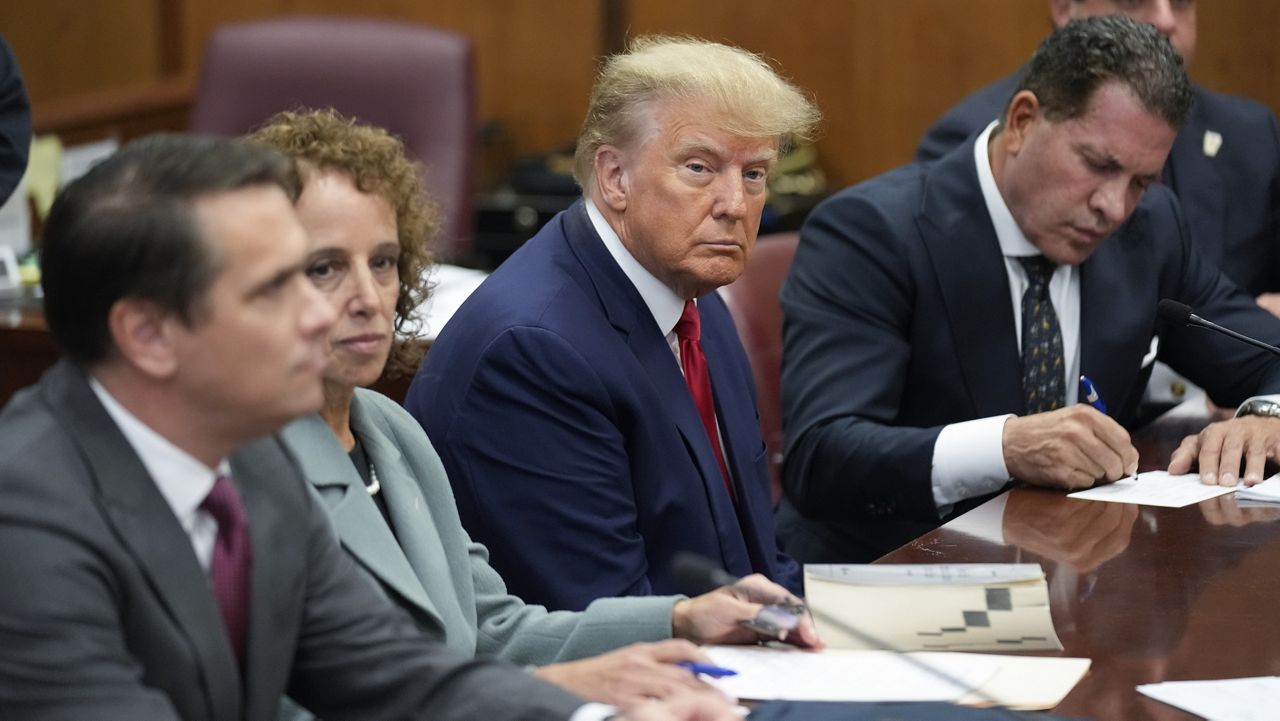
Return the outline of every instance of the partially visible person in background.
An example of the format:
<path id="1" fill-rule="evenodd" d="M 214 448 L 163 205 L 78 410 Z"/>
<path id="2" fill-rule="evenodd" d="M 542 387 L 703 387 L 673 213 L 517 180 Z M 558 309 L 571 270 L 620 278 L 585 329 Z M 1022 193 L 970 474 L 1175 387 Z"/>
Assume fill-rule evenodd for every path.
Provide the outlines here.
<path id="1" fill-rule="evenodd" d="M 30 150 L 32 131 L 31 109 L 17 59 L 4 37 L 0 34 L 0 205 L 8 199 L 20 181 L 26 169 Z"/>

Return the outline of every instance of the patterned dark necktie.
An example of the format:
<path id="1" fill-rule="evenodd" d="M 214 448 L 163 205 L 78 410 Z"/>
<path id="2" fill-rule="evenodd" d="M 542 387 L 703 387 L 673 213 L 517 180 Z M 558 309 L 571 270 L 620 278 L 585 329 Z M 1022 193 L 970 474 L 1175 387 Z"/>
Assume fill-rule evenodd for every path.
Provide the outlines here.
<path id="1" fill-rule="evenodd" d="M 224 621 L 229 639 L 242 668 L 245 657 L 246 635 L 248 627 L 251 554 L 246 511 L 235 487 L 227 477 L 220 475 L 200 507 L 216 520 L 218 529 L 210 566 L 210 573 L 215 598 Z"/>
<path id="2" fill-rule="evenodd" d="M 1022 326 L 1021 342 L 1023 370 L 1022 378 L 1027 414 L 1045 412 L 1065 406 L 1065 373 L 1062 335 L 1058 319 L 1050 299 L 1049 284 L 1057 265 L 1042 255 L 1018 258 L 1028 276 L 1028 285 L 1023 295 L 1021 304 Z"/>
<path id="3" fill-rule="evenodd" d="M 700 316 L 694 300 L 687 300 L 681 317 L 673 329 L 679 341 L 680 360 L 686 381 L 711 445 L 731 499 L 735 497 L 720 443 L 714 408 L 714 398 L 705 355 L 700 342 Z"/>

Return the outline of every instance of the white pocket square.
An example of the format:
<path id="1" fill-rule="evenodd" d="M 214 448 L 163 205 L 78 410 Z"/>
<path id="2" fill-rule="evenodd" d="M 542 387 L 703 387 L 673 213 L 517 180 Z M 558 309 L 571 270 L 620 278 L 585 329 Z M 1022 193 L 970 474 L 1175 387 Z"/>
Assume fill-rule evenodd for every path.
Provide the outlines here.
<path id="1" fill-rule="evenodd" d="M 1158 351 L 1159 341 L 1159 336 L 1154 336 L 1151 340 L 1149 350 L 1142 360 L 1140 366 L 1144 368 L 1152 364 L 1156 359 Z"/>

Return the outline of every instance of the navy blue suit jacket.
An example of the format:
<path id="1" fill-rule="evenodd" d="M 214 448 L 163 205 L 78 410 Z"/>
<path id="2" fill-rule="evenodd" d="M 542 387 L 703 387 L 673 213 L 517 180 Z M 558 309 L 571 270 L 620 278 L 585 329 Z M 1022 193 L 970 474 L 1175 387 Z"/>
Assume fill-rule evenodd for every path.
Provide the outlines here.
<path id="1" fill-rule="evenodd" d="M 769 476 L 748 363 L 725 305 L 714 292 L 699 299 L 702 333 L 726 453 L 739 502 L 736 512 L 675 357 L 642 298 L 607 251 L 580 202 L 554 219 L 478 288 L 439 335 L 410 389 L 405 405 L 426 430 L 445 464 L 466 530 L 491 551 L 492 561 L 515 596 L 554 608 L 580 610 L 599 597 L 679 593 L 669 574 L 670 557 L 681 550 L 704 554 L 737 576 L 759 571 L 798 592 L 799 567 L 777 549 L 769 491 Z"/>
<path id="2" fill-rule="evenodd" d="M 841 192 L 821 204 L 804 224 L 796 257 L 780 295 L 784 318 L 782 396 L 787 445 L 782 482 L 789 502 L 780 525 L 785 547 L 801 561 L 869 559 L 939 525 L 931 487 L 932 448 L 944 424 L 1024 411 L 1020 356 L 1005 264 L 980 190 L 971 140 L 937 162 L 910 165 Z M 1159 299 L 1172 298 L 1192 306 L 1202 316 L 1268 341 L 1280 341 L 1280 321 L 1261 309 L 1193 249 L 1176 199 L 1163 185 L 1150 187 L 1132 216 L 1080 266 L 1081 372 L 1093 378 L 1117 421 L 1132 425 L 1149 373 L 1147 358 L 1154 333 L 1159 332 L 1159 358 L 1206 389 L 1218 404 L 1231 407 L 1254 393 L 1280 391 L 1280 359 L 1205 331 L 1159 328 L 1155 314 Z"/>
<path id="3" fill-rule="evenodd" d="M 1171 150 L 1164 169 L 1164 181 L 1178 197 L 1193 239 L 1206 258 L 1219 266 L 1232 280 L 1254 295 L 1269 291 L 1280 291 L 1280 134 L 1274 114 L 1261 104 L 1246 98 L 1217 93 L 1196 85 L 1192 109 Z M 920 140 L 916 160 L 935 160 L 984 128 L 1001 113 L 1016 88 L 1019 77 L 1017 73 L 980 90 L 961 101 L 935 122 Z M 1205 133 L 1218 133 L 1222 143 L 1213 156 L 1205 152 Z"/>
<path id="4" fill-rule="evenodd" d="M 16 58 L 4 38 L 0 35 L 0 205 L 10 196 L 25 172 L 29 153 L 32 133 L 31 108 Z"/>

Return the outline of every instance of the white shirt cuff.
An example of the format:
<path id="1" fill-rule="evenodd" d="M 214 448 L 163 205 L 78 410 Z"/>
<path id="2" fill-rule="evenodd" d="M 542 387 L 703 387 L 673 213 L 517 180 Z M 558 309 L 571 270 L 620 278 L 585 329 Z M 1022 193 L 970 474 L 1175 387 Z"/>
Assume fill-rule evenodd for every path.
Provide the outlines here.
<path id="1" fill-rule="evenodd" d="M 587 703 L 577 709 L 570 717 L 568 721 L 603 721 L 618 713 L 618 709 L 610 705 L 598 703 Z"/>
<path id="2" fill-rule="evenodd" d="M 1010 414 L 946 425 L 941 431 L 935 443 L 932 464 L 931 476 L 933 496 L 941 517 L 959 501 L 997 491 L 1010 479 L 1003 455 L 1003 427 L 1006 421 L 1014 416 Z"/>

